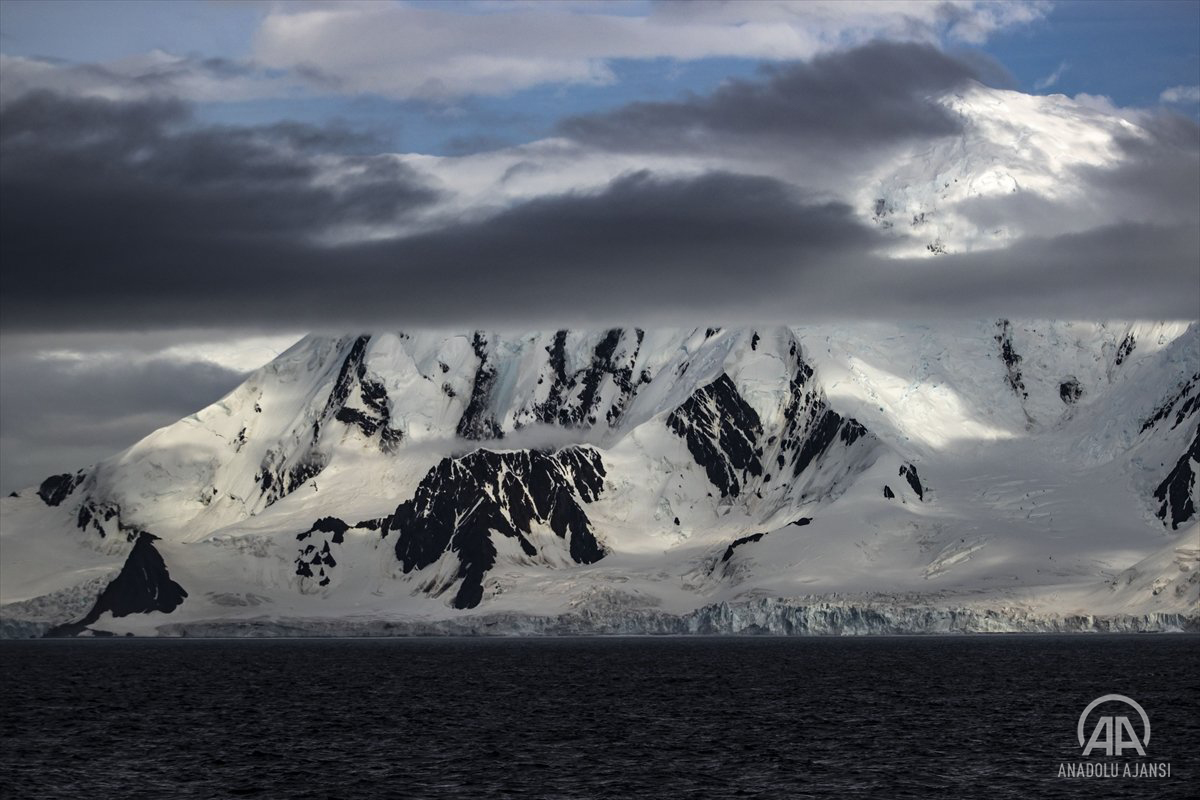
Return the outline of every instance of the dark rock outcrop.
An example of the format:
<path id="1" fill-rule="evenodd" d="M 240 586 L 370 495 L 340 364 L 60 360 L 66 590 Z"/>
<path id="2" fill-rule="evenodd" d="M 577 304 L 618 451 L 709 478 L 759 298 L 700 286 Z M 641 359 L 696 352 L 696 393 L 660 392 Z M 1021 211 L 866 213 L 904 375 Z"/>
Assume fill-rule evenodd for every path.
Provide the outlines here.
<path id="1" fill-rule="evenodd" d="M 1196 515 L 1195 490 L 1200 462 L 1200 428 L 1198 428 L 1188 449 L 1179 459 L 1168 475 L 1155 489 L 1154 497 L 1161 502 L 1155 514 L 1165 523 L 1176 529 L 1188 522 Z"/>
<path id="2" fill-rule="evenodd" d="M 488 342 L 481 331 L 476 331 L 473 336 L 472 347 L 479 361 L 473 384 L 471 397 L 456 427 L 456 432 L 460 437 L 471 440 L 499 439 L 503 437 L 502 429 L 491 412 L 491 397 L 497 377 L 497 372 L 494 366 L 489 363 Z"/>
<path id="3" fill-rule="evenodd" d="M 728 545 L 721 559 L 721 563 L 728 562 L 734 554 L 735 549 L 743 545 L 760 541 L 767 533 L 761 532 L 752 534 L 736 539 Z"/>
<path id="4" fill-rule="evenodd" d="M 1144 421 L 1140 429 L 1143 433 L 1160 422 L 1174 416 L 1171 426 L 1172 431 L 1194 413 L 1200 411 L 1200 373 L 1196 373 L 1191 378 L 1180 385 L 1177 391 L 1163 402 L 1148 419 Z"/>
<path id="5" fill-rule="evenodd" d="M 58 506 L 86 479 L 86 473 L 81 470 L 74 474 L 66 473 L 48 477 L 41 483 L 37 491 L 38 496 L 49 506 Z"/>
<path id="6" fill-rule="evenodd" d="M 1114 358 L 1114 364 L 1118 366 L 1122 364 L 1130 355 L 1134 350 L 1136 346 L 1136 339 L 1132 333 L 1127 333 L 1119 345 Z"/>
<path id="7" fill-rule="evenodd" d="M 923 501 L 925 492 L 928 489 L 922 483 L 917 471 L 916 467 L 910 464 L 900 466 L 899 477 L 904 477 L 919 500 Z"/>
<path id="8" fill-rule="evenodd" d="M 744 492 L 750 479 L 759 478 L 766 485 L 772 476 L 763 472 L 765 448 L 776 448 L 766 459 L 782 470 L 790 464 L 793 478 L 798 478 L 811 466 L 818 464 L 839 444 L 848 449 L 861 439 L 875 439 L 861 424 L 832 410 L 819 386 L 812 380 L 813 370 L 803 359 L 797 345 L 793 342 L 789 354 L 795 361 L 795 372 L 790 380 L 787 404 L 783 411 L 784 427 L 775 435 L 766 437 L 759 417 L 740 395 L 734 383 L 726 374 L 700 389 L 668 416 L 667 423 L 673 432 L 684 438 L 696 463 L 703 467 L 711 483 L 720 490 L 722 497 L 737 497 Z"/>
<path id="9" fill-rule="evenodd" d="M 1024 400 L 1028 398 L 1028 393 L 1024 384 L 1020 364 L 1023 359 L 1014 349 L 1012 337 L 1012 329 L 1010 321 L 1006 319 L 1002 319 L 997 322 L 997 326 L 1001 331 L 993 337 L 1000 347 L 1001 358 L 1006 368 L 1006 375 L 1005 379 L 1010 388 Z"/>
<path id="10" fill-rule="evenodd" d="M 1059 395 L 1062 402 L 1068 405 L 1074 405 L 1084 394 L 1084 390 L 1078 379 L 1073 376 L 1068 376 L 1059 384 Z"/>
<path id="11" fill-rule="evenodd" d="M 789 355 L 795 359 L 795 371 L 790 381 L 788 404 L 784 411 L 785 426 L 780 436 L 780 455 L 778 461 L 781 468 L 788 462 L 786 454 L 790 453 L 793 477 L 799 477 L 808 467 L 821 459 L 837 441 L 848 448 L 861 439 L 872 436 L 865 427 L 852 418 L 845 418 L 830 408 L 823 392 L 813 382 L 813 369 L 804 360 L 797 346 L 793 343 Z"/>
<path id="12" fill-rule="evenodd" d="M 379 433 L 379 448 L 386 453 L 393 453 L 401 438 L 401 432 L 390 426 L 391 420 L 387 391 L 383 384 L 369 376 L 366 369 L 365 352 L 370 336 L 359 336 L 345 359 L 320 420 L 326 420 L 331 416 L 339 422 L 357 427 L 368 439 Z M 347 404 L 356 386 L 363 409 L 349 408 Z M 319 429 L 314 431 L 314 437 L 318 433 Z"/>
<path id="13" fill-rule="evenodd" d="M 760 458 L 764 452 L 758 442 L 763 430 L 758 414 L 743 400 L 729 376 L 723 373 L 719 378 L 698 390 L 667 417 L 667 425 L 676 434 L 685 439 L 689 451 L 697 463 L 704 468 L 711 483 L 720 490 L 722 497 L 737 497 L 747 476 L 762 476 L 763 468 Z"/>
<path id="14" fill-rule="evenodd" d="M 536 559 L 539 551 L 530 538 L 533 522 L 547 524 L 556 536 L 566 540 L 571 558 L 577 563 L 594 563 L 607 553 L 592 531 L 584 506 L 597 498 L 603 489 L 605 472 L 599 452 L 589 447 L 570 447 L 553 453 L 531 450 L 500 452 L 480 449 L 460 458 L 445 458 L 424 476 L 413 497 L 380 522 L 381 535 L 397 532 L 395 549 L 405 574 L 434 564 L 448 551 L 456 554 L 459 566 L 452 581 L 443 585 L 427 585 L 425 589 L 436 597 L 458 582 L 458 590 L 451 604 L 456 608 L 473 608 L 482 601 L 484 576 L 495 564 L 497 551 L 493 537 L 497 535 L 515 539 L 525 556 Z"/>
<path id="15" fill-rule="evenodd" d="M 339 545 L 344 542 L 344 535 L 352 526 L 340 519 L 332 516 L 319 519 L 306 531 L 297 535 L 297 540 L 303 542 L 310 539 L 314 534 L 321 533 L 327 534 L 319 546 L 311 542 L 301 547 L 295 561 L 296 567 L 295 574 L 299 576 L 317 578 L 320 586 L 327 586 L 330 582 L 329 570 L 337 566 L 337 562 L 330 547 L 331 543 Z"/>
<path id="16" fill-rule="evenodd" d="M 119 504 L 111 501 L 99 501 L 89 496 L 81 504 L 76 514 L 76 526 L 83 531 L 92 530 L 99 534 L 101 538 L 105 538 L 111 533 L 119 533 L 124 535 L 128 541 L 132 542 L 144 535 L 149 535 L 142 529 L 125 521 L 121 515 L 121 508 Z"/>
<path id="17" fill-rule="evenodd" d="M 74 636 L 82 632 L 107 612 L 116 618 L 133 614 L 157 612 L 169 613 L 175 610 L 189 594 L 171 578 L 165 562 L 152 543 L 159 538 L 146 532 L 141 532 L 117 577 L 101 592 L 91 610 L 79 621 L 56 626 L 46 633 L 46 637 L 63 637 Z"/>
<path id="18" fill-rule="evenodd" d="M 610 380 L 616 391 L 608 408 L 603 410 L 603 418 L 610 427 L 617 426 L 641 384 L 649 382 L 650 376 L 644 372 L 634 378 L 635 366 L 644 336 L 644 330 L 610 329 L 595 346 L 589 363 L 581 369 L 569 373 L 566 355 L 567 330 L 557 331 L 552 345 L 547 348 L 548 356 L 547 369 L 539 380 L 549 382 L 546 398 L 518 416 L 518 424 L 531 415 L 534 421 L 566 427 L 590 427 L 599 423 L 604 383 Z"/>

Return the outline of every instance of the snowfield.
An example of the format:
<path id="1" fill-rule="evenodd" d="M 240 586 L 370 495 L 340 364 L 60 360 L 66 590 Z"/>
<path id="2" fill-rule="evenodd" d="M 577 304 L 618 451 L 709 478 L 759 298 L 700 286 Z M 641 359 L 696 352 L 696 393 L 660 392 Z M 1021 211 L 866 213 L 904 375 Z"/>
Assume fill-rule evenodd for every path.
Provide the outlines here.
<path id="1" fill-rule="evenodd" d="M 840 633 L 1144 630 L 1200 629 L 1200 497 L 1200 325 L 987 320 L 925 326 L 877 324 L 723 329 L 514 332 L 394 332 L 304 339 L 217 402 L 102 462 L 0 500 L 0 617 L 5 635 L 124 633 L 143 635 L 319 635 L 637 633 Z"/>

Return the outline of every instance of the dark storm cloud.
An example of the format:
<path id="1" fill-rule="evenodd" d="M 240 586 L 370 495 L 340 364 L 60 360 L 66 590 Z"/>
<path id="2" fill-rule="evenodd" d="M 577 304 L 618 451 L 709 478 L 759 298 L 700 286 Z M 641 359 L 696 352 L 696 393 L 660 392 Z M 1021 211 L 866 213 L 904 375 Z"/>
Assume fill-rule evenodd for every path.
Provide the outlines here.
<path id="1" fill-rule="evenodd" d="M 806 201 L 783 183 L 767 178 L 714 173 L 690 179 L 662 180 L 644 172 L 622 177 L 600 192 L 567 194 L 533 200 L 480 221 L 396 240 L 327 247 L 305 240 L 306 225 L 319 225 L 324 198 L 288 197 L 281 188 L 294 184 L 291 165 L 243 156 L 235 192 L 213 191 L 219 207 L 195 186 L 212 182 L 210 159 L 196 159 L 204 168 L 159 166 L 167 177 L 146 196 L 139 168 L 112 167 L 107 187 L 89 187 L 59 163 L 64 179 L 46 178 L 4 193 L 23 212 L 3 218 L 4 293 L 0 305 L 6 327 L 35 329 L 236 324 L 274 320 L 281 324 L 340 325 L 394 319 L 439 324 L 454 320 L 510 320 L 574 314 L 624 314 L 627 307 L 651 314 L 651 303 L 678 309 L 724 299 L 733 304 L 766 293 L 798 263 L 864 255 L 882 240 L 855 220 L 847 205 Z M 244 195 L 265 192 L 262 202 Z M 55 228 L 71 235 L 52 237 Z"/>
<path id="2" fill-rule="evenodd" d="M 240 382 L 244 375 L 207 362 L 187 362 L 159 357 L 132 362 L 111 358 L 77 360 L 8 353 L 0 362 L 0 441 L 4 455 L 0 461 L 0 486 L 5 493 L 38 483 L 49 474 L 71 471 L 105 457 L 155 430 L 203 407 L 224 395 Z"/>
<path id="3" fill-rule="evenodd" d="M 859 299 L 863 308 L 874 309 L 880 316 L 918 319 L 957 316 L 981 317 L 1018 315 L 1037 318 L 1094 319 L 1194 319 L 1200 316 L 1200 231 L 1193 225 L 1159 225 L 1144 223 L 1121 223 L 1054 237 L 1031 237 L 1005 248 L 973 253 L 874 264 L 860 272 Z"/>
<path id="4" fill-rule="evenodd" d="M 4 403 L 6 429 L 10 421 L 7 415 L 18 417 L 28 411 L 47 413 L 72 413 L 82 395 L 86 397 L 88 410 L 110 417 L 136 408 L 137 412 L 169 412 L 179 416 L 202 407 L 234 388 L 243 377 L 242 373 L 208 362 L 181 361 L 164 357 L 155 357 L 131 362 L 108 357 L 94 357 L 84 360 L 13 355 L 0 362 L 3 378 L 0 395 Z M 31 396 L 27 390 L 35 377 L 39 377 L 37 396 Z M 208 398 L 197 406 L 196 397 Z"/>
<path id="5" fill-rule="evenodd" d="M 362 147 L 363 137 L 347 131 L 288 123 L 252 128 L 201 127 L 191 124 L 186 108 L 175 102 L 121 103 L 34 93 L 9 103 L 0 112 L 0 250 L 7 311 L 20 304 L 19 318 L 46 316 L 45 325 L 70 324 L 71 300 L 59 305 L 56 299 L 92 297 L 101 306 L 127 293 L 151 300 L 178 290 L 202 290 L 214 280 L 239 280 L 244 276 L 251 291 L 262 288 L 248 272 L 283 266 L 272 260 L 331 230 L 393 221 L 433 201 L 436 195 L 407 168 L 388 157 L 343 156 L 342 164 L 353 173 L 339 182 L 320 182 L 316 154 Z M 126 309 L 127 314 L 109 322 L 120 327 L 136 325 L 142 312 Z"/>
<path id="6" fill-rule="evenodd" d="M 854 149 L 920 137 L 938 137 L 960 132 L 960 122 L 932 97 L 979 75 L 973 67 L 928 45 L 877 42 L 856 49 L 828 54 L 806 63 L 764 67 L 760 80 L 731 80 L 708 96 L 694 96 L 678 102 L 634 102 L 610 112 L 570 117 L 559 124 L 560 133 L 590 145 L 624 151 L 677 151 L 682 148 L 755 147 L 766 141 L 782 144 L 809 144 L 840 149 Z"/>
<path id="7" fill-rule="evenodd" d="M 806 205 L 770 179 L 714 174 L 692 181 L 662 181 L 643 175 L 616 182 L 603 195 L 544 199 L 474 226 L 379 246 L 378 252 L 360 252 L 346 263 L 389 261 L 413 265 L 402 273 L 415 291 L 398 290 L 373 298 L 343 297 L 367 319 L 388 319 L 388 312 L 413 324 L 567 324 L 621 322 L 693 323 L 698 319 L 720 322 L 798 322 L 837 319 L 923 319 L 968 316 L 1016 315 L 1076 318 L 1194 318 L 1200 310 L 1200 236 L 1193 225 L 1112 224 L 1077 234 L 1035 238 L 995 251 L 914 259 L 888 259 L 872 251 L 880 235 L 856 222 L 848 207 L 838 204 Z"/>
<path id="8" fill-rule="evenodd" d="M 855 220 L 848 205 L 807 201 L 784 183 L 767 178 L 713 172 L 690 179 L 662 179 L 644 171 L 615 180 L 601 192 L 567 194 L 534 200 L 475 224 L 359 249 L 345 262 L 367 272 L 377 263 L 404 265 L 396 271 L 396 288 L 411 287 L 425 298 L 419 305 L 396 297 L 406 316 L 417 314 L 426 324 L 475 315 L 520 324 L 522 319 L 553 319 L 623 317 L 661 318 L 665 314 L 709 313 L 720 306 L 745 312 L 764 299 L 800 265 L 865 256 L 883 240 Z"/>
<path id="9" fill-rule="evenodd" d="M 1113 169 L 1085 168 L 1080 170 L 1080 176 L 1084 183 L 1103 194 L 1105 203 L 1110 206 L 1119 204 L 1121 213 L 1127 216 L 1196 225 L 1200 219 L 1200 125 L 1194 120 L 1166 111 L 1161 111 L 1138 121 L 1143 136 L 1127 136 L 1116 140 L 1122 155 L 1119 165 Z"/>
<path id="10" fill-rule="evenodd" d="M 1129 143 L 1128 180 L 1176 212 L 1114 226 L 1112 214 L 1088 226 L 1034 231 L 1042 236 L 991 253 L 908 260 L 880 256 L 886 238 L 845 205 L 814 199 L 775 179 L 717 172 L 688 177 L 662 177 L 644 171 L 619 178 L 602 189 L 542 197 L 472 221 L 445 221 L 442 228 L 402 238 L 330 245 L 321 231 L 395 219 L 426 208 L 433 195 L 408 169 L 387 158 L 352 158 L 361 175 L 335 186 L 316 185 L 310 152 L 339 145 L 342 134 L 300 127 L 198 128 L 177 105 L 68 101 L 42 94 L 7 105 L 0 135 L 0 262 L 3 272 L 0 321 L 6 330 L 111 330 L 216 326 L 309 327 L 540 325 L 654 321 L 802 321 L 815 318 L 929 317 L 956 314 L 1189 317 L 1197 316 L 1195 206 L 1186 204 L 1187 181 L 1158 164 L 1189 158 L 1187 129 L 1166 128 L 1161 142 Z M 1088 176 L 1098 193 L 1109 173 Z"/>

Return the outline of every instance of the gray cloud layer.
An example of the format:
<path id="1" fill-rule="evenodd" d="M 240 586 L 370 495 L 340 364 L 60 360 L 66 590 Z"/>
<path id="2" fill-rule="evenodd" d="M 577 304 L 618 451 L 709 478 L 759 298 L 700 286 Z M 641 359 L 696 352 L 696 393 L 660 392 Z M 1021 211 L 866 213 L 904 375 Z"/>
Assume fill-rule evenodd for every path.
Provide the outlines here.
<path id="1" fill-rule="evenodd" d="M 108 456 L 162 426 L 166 425 L 220 398 L 242 380 L 243 374 L 206 362 L 184 362 L 162 357 L 131 363 L 109 358 L 98 360 L 49 359 L 10 353 L 0 360 L 0 446 L 0 488 L 4 493 L 37 484 L 48 475 L 73 470 Z"/>
<path id="2" fill-rule="evenodd" d="M 591 145 L 625 151 L 677 151 L 681 148 L 760 148 L 764 141 L 777 145 L 833 147 L 839 150 L 859 149 L 917 137 L 926 138 L 959 133 L 960 121 L 932 98 L 979 75 L 971 66 L 930 46 L 878 41 L 860 48 L 821 56 L 805 63 L 763 67 L 764 80 L 731 80 L 713 93 L 676 102 L 635 102 L 610 112 L 570 117 L 559 123 L 562 134 Z"/>
<path id="3" fill-rule="evenodd" d="M 309 149 L 341 142 L 340 135 L 296 126 L 265 129 L 193 128 L 173 104 L 118 104 L 33 95 L 4 109 L 0 175 L 0 258 L 3 264 L 3 325 L 8 329 L 109 329 L 256 324 L 282 326 L 549 324 L 657 319 L 802 319 L 807 315 L 920 317 L 967 311 L 1089 316 L 1195 316 L 1195 213 L 1178 170 L 1200 150 L 1185 130 L 1172 132 L 1168 147 L 1138 141 L 1126 172 L 1089 176 L 1100 190 L 1114 181 L 1178 206 L 1173 214 L 1067 237 L 1044 237 L 995 253 L 902 262 L 872 255 L 883 240 L 841 204 L 812 201 L 774 179 L 722 173 L 672 180 L 641 172 L 615 180 L 602 191 L 541 197 L 477 221 L 398 239 L 338 245 L 323 244 L 312 235 L 333 225 L 367 224 L 400 217 L 431 202 L 435 195 L 405 168 L 390 160 L 365 159 L 363 175 L 338 188 L 313 184 Z"/>
<path id="4" fill-rule="evenodd" d="M 264 277 L 279 283 L 276 288 L 287 292 L 286 257 L 293 251 L 315 248 L 314 238 L 340 228 L 391 222 L 432 201 L 436 195 L 402 165 L 388 157 L 345 157 L 355 174 L 335 185 L 317 181 L 316 153 L 362 146 L 361 137 L 344 131 L 288 123 L 256 128 L 198 127 L 190 124 L 185 108 L 174 102 L 119 103 L 35 93 L 6 105 L 0 115 L 0 249 L 3 271 L 5 326 L 71 327 L 74 320 L 89 326 L 127 328 L 151 319 L 171 326 L 173 292 L 196 292 L 193 320 L 206 324 L 227 320 L 219 311 L 206 321 L 200 307 L 237 291 L 243 280 L 250 295 L 265 290 Z"/>

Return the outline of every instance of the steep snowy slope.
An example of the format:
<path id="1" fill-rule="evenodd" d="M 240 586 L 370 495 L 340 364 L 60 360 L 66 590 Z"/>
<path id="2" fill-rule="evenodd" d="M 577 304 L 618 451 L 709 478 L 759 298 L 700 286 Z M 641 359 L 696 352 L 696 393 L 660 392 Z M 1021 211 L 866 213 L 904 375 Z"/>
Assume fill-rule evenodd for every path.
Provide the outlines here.
<path id="1" fill-rule="evenodd" d="M 1200 329 L 1182 324 L 1108 324 L 991 320 L 950 325 L 738 329 L 562 331 L 529 334 L 416 332 L 305 338 L 218 402 L 91 468 L 55 477 L 0 503 L 0 610 L 9 633 L 101 631 L 337 631 L 446 629 L 731 630 L 757 625 L 797 631 L 796 607 L 827 606 L 854 611 L 821 616 L 812 629 L 1062 628 L 1100 617 L 1132 628 L 1195 623 L 1199 587 L 1195 562 L 1200 374 Z M 869 605 L 874 623 L 847 623 Z"/>
<path id="2" fill-rule="evenodd" d="M 1091 225 L 1103 211 L 1095 208 L 1073 171 L 1090 167 L 1109 167 L 1120 161 L 1118 139 L 1145 135 L 1137 126 L 1112 112 L 1058 95 L 1038 96 L 973 84 L 940 100 L 963 124 L 963 133 L 927 145 L 927 150 L 911 153 L 898 166 L 887 165 L 861 188 L 855 207 L 871 209 L 871 219 L 881 228 L 915 236 L 907 255 L 935 254 L 987 249 L 1005 245 L 1022 236 L 1064 232 L 1057 216 L 1053 222 L 1038 214 L 1000 214 L 998 209 L 1018 195 L 1026 202 L 1039 201 L 1034 207 L 1045 209 L 1054 203 L 1070 204 L 1076 225 Z"/>

